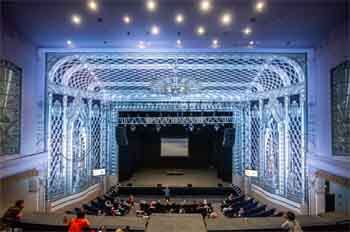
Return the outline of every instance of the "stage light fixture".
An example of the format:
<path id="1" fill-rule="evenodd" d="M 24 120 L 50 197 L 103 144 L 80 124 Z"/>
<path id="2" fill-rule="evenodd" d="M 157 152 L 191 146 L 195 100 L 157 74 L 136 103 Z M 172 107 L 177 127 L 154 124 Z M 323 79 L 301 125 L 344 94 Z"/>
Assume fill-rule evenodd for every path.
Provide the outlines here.
<path id="1" fill-rule="evenodd" d="M 159 133 L 161 129 L 161 126 L 160 125 L 156 125 L 156 131 Z"/>
<path id="2" fill-rule="evenodd" d="M 220 19 L 221 25 L 225 26 L 229 26 L 232 22 L 232 15 L 230 13 L 226 12 L 224 13 L 220 16 Z"/>
<path id="3" fill-rule="evenodd" d="M 263 12 L 265 8 L 266 5 L 264 1 L 259 1 L 257 2 L 256 2 L 255 6 L 255 10 L 258 12 Z"/>
<path id="4" fill-rule="evenodd" d="M 154 35 L 158 35 L 160 32 L 160 28 L 158 26 L 154 25 L 153 25 L 150 30 L 151 34 Z"/>
<path id="5" fill-rule="evenodd" d="M 153 12 L 157 9 L 157 2 L 154 0 L 147 0 L 146 3 L 146 7 L 148 11 Z"/>
<path id="6" fill-rule="evenodd" d="M 136 126 L 135 125 L 131 125 L 130 128 L 131 131 L 134 132 L 136 131 Z"/>
<path id="7" fill-rule="evenodd" d="M 66 43 L 68 46 L 72 46 L 73 44 L 74 43 L 70 40 L 67 40 Z"/>
<path id="8" fill-rule="evenodd" d="M 71 22 L 76 25 L 80 25 L 82 23 L 82 19 L 80 15 L 76 14 L 73 14 L 71 17 Z"/>
<path id="9" fill-rule="evenodd" d="M 129 15 L 125 15 L 123 18 L 123 22 L 126 24 L 130 24 L 131 22 L 131 17 Z"/>
<path id="10" fill-rule="evenodd" d="M 194 128 L 193 125 L 189 125 L 189 127 L 188 127 L 191 132 L 195 129 Z"/>
<path id="11" fill-rule="evenodd" d="M 196 30 L 197 35 L 200 36 L 204 35 L 206 32 L 206 31 L 205 27 L 201 26 L 198 26 Z"/>
<path id="12" fill-rule="evenodd" d="M 214 125 L 214 130 L 217 131 L 220 129 L 220 126 L 217 124 Z"/>
<path id="13" fill-rule="evenodd" d="M 183 14 L 179 13 L 175 16 L 175 22 L 178 24 L 182 24 L 184 22 L 184 18 Z"/>
<path id="14" fill-rule="evenodd" d="M 211 0 L 201 0 L 199 4 L 199 8 L 201 12 L 205 13 L 209 12 L 212 8 L 212 4 Z"/>
<path id="15" fill-rule="evenodd" d="M 248 36 L 249 35 L 252 33 L 252 29 L 250 27 L 246 27 L 243 29 L 243 33 Z"/>
<path id="16" fill-rule="evenodd" d="M 98 9 L 98 5 L 97 1 L 93 0 L 89 0 L 87 3 L 87 6 L 90 11 L 96 12 Z"/>

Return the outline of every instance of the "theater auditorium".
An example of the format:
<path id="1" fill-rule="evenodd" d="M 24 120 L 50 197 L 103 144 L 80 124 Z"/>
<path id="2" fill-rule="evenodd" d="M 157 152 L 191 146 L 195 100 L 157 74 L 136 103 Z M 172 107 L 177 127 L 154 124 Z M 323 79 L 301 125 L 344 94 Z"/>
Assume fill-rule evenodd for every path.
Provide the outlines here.
<path id="1" fill-rule="evenodd" d="M 0 0 L 0 231 L 139 232 L 333 231 L 350 231 L 350 0 Z"/>

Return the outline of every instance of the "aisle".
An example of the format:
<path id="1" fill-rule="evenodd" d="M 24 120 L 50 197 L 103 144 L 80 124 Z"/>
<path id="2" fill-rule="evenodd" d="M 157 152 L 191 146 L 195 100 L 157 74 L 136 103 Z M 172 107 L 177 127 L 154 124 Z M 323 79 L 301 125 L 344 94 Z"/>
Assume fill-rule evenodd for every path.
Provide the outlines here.
<path id="1" fill-rule="evenodd" d="M 145 232 L 207 232 L 204 223 L 202 216 L 198 214 L 152 214 L 152 216 L 150 217 L 148 225 Z"/>

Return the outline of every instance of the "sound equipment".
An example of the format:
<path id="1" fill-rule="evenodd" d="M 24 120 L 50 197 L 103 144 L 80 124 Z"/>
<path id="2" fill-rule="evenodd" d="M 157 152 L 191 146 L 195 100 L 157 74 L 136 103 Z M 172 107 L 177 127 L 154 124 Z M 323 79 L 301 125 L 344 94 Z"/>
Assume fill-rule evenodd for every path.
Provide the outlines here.
<path id="1" fill-rule="evenodd" d="M 187 187 L 190 188 L 192 187 L 192 184 L 187 184 Z"/>
<path id="2" fill-rule="evenodd" d="M 127 128 L 123 127 L 118 127 L 116 132 L 116 139 L 119 146 L 127 146 L 128 144 L 127 132 Z"/>
<path id="3" fill-rule="evenodd" d="M 232 147 L 234 144 L 234 139 L 235 137 L 234 130 L 235 132 L 234 128 L 227 128 L 224 130 L 224 134 L 223 145 L 225 147 Z"/>

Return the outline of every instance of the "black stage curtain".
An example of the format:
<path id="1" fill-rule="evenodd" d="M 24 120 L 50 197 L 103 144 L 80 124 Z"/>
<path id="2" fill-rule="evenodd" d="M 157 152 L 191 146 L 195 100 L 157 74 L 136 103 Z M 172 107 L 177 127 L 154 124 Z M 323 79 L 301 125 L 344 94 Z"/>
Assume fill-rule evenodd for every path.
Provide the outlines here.
<path id="1" fill-rule="evenodd" d="M 171 125 L 173 126 L 162 127 L 159 133 L 154 126 L 138 126 L 135 131 L 131 131 L 130 128 L 117 128 L 118 136 L 117 134 L 119 149 L 119 175 L 120 181 L 126 180 L 130 178 L 134 172 L 141 168 L 161 168 L 194 169 L 206 169 L 212 167 L 217 168 L 219 177 L 226 181 L 231 181 L 232 171 L 232 139 L 226 137 L 233 134 L 234 128 L 222 128 L 217 131 L 212 127 L 208 126 L 200 126 L 196 127 L 191 131 L 181 125 Z M 188 137 L 189 140 L 188 157 L 161 157 L 161 137 Z M 226 139 L 223 138 L 225 133 Z M 227 132 L 228 129 L 231 131 Z"/>

